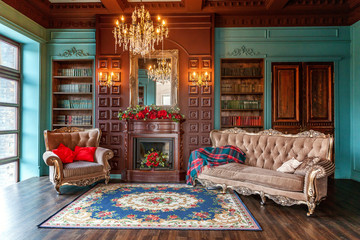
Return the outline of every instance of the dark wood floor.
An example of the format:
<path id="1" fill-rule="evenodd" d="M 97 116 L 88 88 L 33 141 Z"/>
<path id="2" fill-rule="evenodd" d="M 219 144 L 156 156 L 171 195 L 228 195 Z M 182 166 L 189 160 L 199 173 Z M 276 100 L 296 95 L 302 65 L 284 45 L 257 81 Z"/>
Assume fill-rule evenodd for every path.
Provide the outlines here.
<path id="1" fill-rule="evenodd" d="M 241 196 L 243 201 L 264 230 L 262 231 L 202 231 L 170 230 L 94 230 L 72 229 L 38 229 L 37 225 L 81 194 L 90 188 L 66 187 L 62 188 L 63 195 L 57 195 L 51 184 L 46 177 L 28 179 L 27 180 L 0 190 L 0 240 L 11 240 L 22 239 L 26 240 L 37 239 L 67 239 L 71 240 L 80 239 L 142 239 L 146 240 L 151 239 L 226 239 L 304 239 L 360 239 L 360 183 L 349 180 L 330 180 L 328 198 L 319 205 L 313 217 L 306 217 L 306 205 L 287 207 L 282 207 L 269 200 L 264 207 L 260 206 L 258 196 Z"/>

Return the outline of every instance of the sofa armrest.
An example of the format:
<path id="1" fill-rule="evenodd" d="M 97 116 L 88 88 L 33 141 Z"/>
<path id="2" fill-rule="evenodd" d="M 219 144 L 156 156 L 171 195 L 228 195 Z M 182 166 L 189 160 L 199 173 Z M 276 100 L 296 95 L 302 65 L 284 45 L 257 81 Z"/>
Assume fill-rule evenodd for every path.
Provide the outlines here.
<path id="1" fill-rule="evenodd" d="M 110 170 L 110 166 L 108 162 L 112 157 L 113 159 L 114 154 L 112 150 L 100 147 L 98 147 L 95 152 L 94 161 L 104 166 L 106 170 Z"/>
<path id="2" fill-rule="evenodd" d="M 314 165 L 307 171 L 306 176 L 310 175 L 314 175 L 316 179 L 327 177 L 333 174 L 335 170 L 335 165 L 329 160 L 320 160 L 319 162 Z"/>

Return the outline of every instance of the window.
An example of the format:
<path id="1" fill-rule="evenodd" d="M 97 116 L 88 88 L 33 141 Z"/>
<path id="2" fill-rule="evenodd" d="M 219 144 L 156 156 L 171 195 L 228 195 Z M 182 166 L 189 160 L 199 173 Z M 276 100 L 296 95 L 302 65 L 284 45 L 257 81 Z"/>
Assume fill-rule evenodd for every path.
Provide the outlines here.
<path id="1" fill-rule="evenodd" d="M 18 181 L 19 151 L 19 137 L 20 133 L 19 129 L 20 115 L 20 103 L 19 99 L 20 95 L 20 65 L 19 67 L 20 59 L 20 44 L 6 38 L 0 35 L 0 186 L 4 186 L 9 185 Z"/>

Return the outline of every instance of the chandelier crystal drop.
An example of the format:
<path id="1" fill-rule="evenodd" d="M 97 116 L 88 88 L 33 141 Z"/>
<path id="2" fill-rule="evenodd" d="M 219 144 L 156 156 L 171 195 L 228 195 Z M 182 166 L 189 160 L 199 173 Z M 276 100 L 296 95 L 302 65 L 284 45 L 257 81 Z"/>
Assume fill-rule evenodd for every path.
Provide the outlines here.
<path id="1" fill-rule="evenodd" d="M 153 66 L 149 66 L 148 72 L 148 76 L 150 80 L 164 84 L 171 81 L 171 62 L 164 58 L 160 58 L 162 59 L 157 59 L 157 64 Z"/>
<path id="2" fill-rule="evenodd" d="M 132 24 L 128 27 L 125 21 L 124 15 L 120 17 L 120 23 L 117 19 L 113 32 L 115 40 L 115 51 L 117 46 L 117 45 L 127 51 L 128 50 L 133 54 L 139 54 L 143 57 L 151 52 L 155 50 L 154 45 L 155 43 L 158 44 L 163 41 L 163 39 L 168 37 L 168 29 L 165 20 L 161 20 L 160 16 L 157 17 L 157 24 L 158 25 L 154 26 L 150 13 L 146 9 L 143 5 L 138 8 L 137 6 L 132 14 Z"/>

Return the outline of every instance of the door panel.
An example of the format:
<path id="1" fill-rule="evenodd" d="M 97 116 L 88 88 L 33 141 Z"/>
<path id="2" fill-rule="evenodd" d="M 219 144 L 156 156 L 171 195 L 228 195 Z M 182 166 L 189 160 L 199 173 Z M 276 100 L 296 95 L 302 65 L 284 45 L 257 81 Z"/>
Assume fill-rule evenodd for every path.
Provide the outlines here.
<path id="1" fill-rule="evenodd" d="M 300 101 L 300 73 L 301 65 L 298 63 L 293 64 L 289 63 L 286 64 L 282 63 L 273 63 L 272 67 L 272 120 L 273 128 L 278 129 L 285 128 L 292 132 L 294 128 L 298 129 L 301 124 Z"/>
<path id="2" fill-rule="evenodd" d="M 333 120 L 333 80 L 332 76 L 333 68 L 333 63 L 305 63 L 305 73 L 307 82 L 306 85 L 306 105 L 307 115 L 305 124 L 307 125 L 311 123 L 328 123 L 332 124 Z"/>

